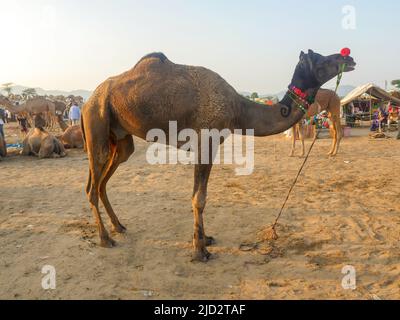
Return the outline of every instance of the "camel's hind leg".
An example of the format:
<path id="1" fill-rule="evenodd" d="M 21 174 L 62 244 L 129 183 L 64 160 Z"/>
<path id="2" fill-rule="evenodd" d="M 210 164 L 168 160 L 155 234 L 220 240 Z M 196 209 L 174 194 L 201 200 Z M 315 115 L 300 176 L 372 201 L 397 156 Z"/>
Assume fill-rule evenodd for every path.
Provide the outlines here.
<path id="1" fill-rule="evenodd" d="M 210 164 L 200 164 L 195 166 L 194 187 L 193 193 L 192 202 L 194 217 L 194 232 L 193 245 L 194 251 L 193 256 L 193 260 L 205 262 L 209 259 L 210 255 L 206 248 L 207 244 L 211 243 L 213 239 L 210 237 L 206 237 L 204 229 L 203 218 L 203 212 L 206 204 L 207 192 L 207 187 L 212 167 L 212 163 Z"/>
<path id="2" fill-rule="evenodd" d="M 134 151 L 134 145 L 132 136 L 127 136 L 123 139 L 118 141 L 116 146 L 113 150 L 112 164 L 108 169 L 103 180 L 100 185 L 100 198 L 102 201 L 108 215 L 109 215 L 112 225 L 113 231 L 115 232 L 122 233 L 126 231 L 126 228 L 121 224 L 116 215 L 109 201 L 106 190 L 106 185 L 111 177 L 115 172 L 120 164 L 128 160 Z"/>
<path id="3" fill-rule="evenodd" d="M 330 150 L 328 154 L 330 156 L 332 156 L 336 146 L 337 140 L 337 133 L 334 125 L 333 123 L 330 127 L 330 131 L 332 138 L 332 142 Z"/>
<path id="4" fill-rule="evenodd" d="M 340 117 L 336 116 L 334 118 L 334 123 L 336 134 L 336 143 L 335 148 L 332 155 L 335 156 L 337 155 L 342 138 L 342 125 L 341 127 Z"/>
<path id="5" fill-rule="evenodd" d="M 333 116 L 332 118 L 331 116 L 332 125 L 330 129 L 333 139 L 332 145 L 329 153 L 327 154 L 331 156 L 336 156 L 339 148 L 340 143 L 342 136 L 341 129 L 340 118 L 335 116 Z"/>
<path id="6" fill-rule="evenodd" d="M 85 126 L 85 138 L 89 161 L 89 169 L 90 167 L 88 183 L 86 190 L 89 202 L 96 221 L 100 238 L 100 246 L 109 248 L 115 246 L 115 241 L 111 239 L 104 225 L 100 214 L 99 205 L 100 186 L 112 164 L 113 156 L 112 150 L 117 146 L 110 143 L 109 129 L 109 125 L 106 119 L 97 118 L 94 112 L 90 113 L 89 110 L 87 117 L 88 117 L 87 121 L 83 121 Z"/>
<path id="7" fill-rule="evenodd" d="M 99 185 L 104 172 L 106 168 L 106 164 L 100 165 L 100 163 L 98 168 L 96 161 L 94 161 L 95 165 L 91 168 L 90 175 L 90 186 L 88 189 L 89 191 L 87 195 L 90 203 L 90 205 L 96 221 L 100 238 L 100 245 L 103 247 L 112 247 L 115 245 L 115 241 L 109 237 L 109 235 L 104 225 L 100 214 L 99 207 Z"/>

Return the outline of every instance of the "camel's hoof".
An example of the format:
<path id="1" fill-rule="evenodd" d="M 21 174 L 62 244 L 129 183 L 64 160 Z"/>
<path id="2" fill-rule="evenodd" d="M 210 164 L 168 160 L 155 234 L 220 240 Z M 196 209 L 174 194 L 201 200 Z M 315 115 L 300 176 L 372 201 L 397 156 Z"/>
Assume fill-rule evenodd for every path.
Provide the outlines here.
<path id="1" fill-rule="evenodd" d="M 216 244 L 216 242 L 214 238 L 212 237 L 210 237 L 206 236 L 206 241 L 205 239 L 206 245 L 207 246 L 211 246 L 215 244 Z"/>
<path id="2" fill-rule="evenodd" d="M 101 247 L 106 248 L 112 248 L 116 246 L 116 243 L 112 238 L 108 237 L 109 238 L 102 238 L 100 244 Z"/>
<path id="3" fill-rule="evenodd" d="M 126 233 L 127 230 L 126 227 L 125 227 L 121 224 L 120 224 L 116 226 L 113 225 L 112 230 L 113 232 L 118 233 Z"/>
<path id="4" fill-rule="evenodd" d="M 205 248 L 204 250 L 196 251 L 192 254 L 192 258 L 191 261 L 194 262 L 204 262 L 202 263 L 208 262 L 211 257 L 211 255 Z"/>

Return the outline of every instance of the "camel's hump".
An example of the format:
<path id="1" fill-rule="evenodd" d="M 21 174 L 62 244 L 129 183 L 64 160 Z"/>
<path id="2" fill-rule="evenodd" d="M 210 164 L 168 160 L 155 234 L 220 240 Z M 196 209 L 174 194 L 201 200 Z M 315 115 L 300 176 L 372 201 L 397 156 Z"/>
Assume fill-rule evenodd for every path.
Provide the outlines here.
<path id="1" fill-rule="evenodd" d="M 148 54 L 141 58 L 137 64 L 138 64 L 147 59 L 149 59 L 153 58 L 158 59 L 162 62 L 164 62 L 168 60 L 168 59 L 163 53 L 159 52 L 154 52 L 149 54 Z"/>

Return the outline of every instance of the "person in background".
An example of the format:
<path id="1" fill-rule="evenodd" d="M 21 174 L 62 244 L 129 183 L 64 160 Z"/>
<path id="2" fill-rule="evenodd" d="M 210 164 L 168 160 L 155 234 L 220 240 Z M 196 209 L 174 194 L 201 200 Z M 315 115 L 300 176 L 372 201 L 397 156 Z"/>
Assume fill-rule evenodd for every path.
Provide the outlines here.
<path id="1" fill-rule="evenodd" d="M 373 113 L 372 120 L 372 124 L 371 126 L 370 131 L 377 131 L 379 128 L 379 111 L 377 110 Z"/>
<path id="2" fill-rule="evenodd" d="M 9 123 L 10 123 L 12 119 L 12 115 L 10 111 L 9 110 L 5 110 L 6 116 L 6 122 Z"/>
<path id="3" fill-rule="evenodd" d="M 74 125 L 79 125 L 80 121 L 81 112 L 80 109 L 75 102 L 73 102 L 69 112 L 69 118 L 71 122 L 71 125 L 76 126 Z"/>
<path id="4" fill-rule="evenodd" d="M 389 115 L 387 111 L 385 110 L 385 106 L 381 105 L 378 110 L 378 116 L 379 128 L 379 132 L 383 132 L 381 131 L 385 128 L 383 127 L 388 124 L 388 115 Z"/>
<path id="5" fill-rule="evenodd" d="M 393 108 L 390 101 L 389 101 L 386 107 L 386 108 L 388 115 L 387 122 L 388 130 L 390 130 L 391 121 L 391 117 L 393 113 Z"/>
<path id="6" fill-rule="evenodd" d="M 4 129 L 3 127 L 6 122 L 6 117 L 5 110 L 1 108 L 0 109 L 0 133 L 4 139 L 5 137 L 4 133 Z"/>

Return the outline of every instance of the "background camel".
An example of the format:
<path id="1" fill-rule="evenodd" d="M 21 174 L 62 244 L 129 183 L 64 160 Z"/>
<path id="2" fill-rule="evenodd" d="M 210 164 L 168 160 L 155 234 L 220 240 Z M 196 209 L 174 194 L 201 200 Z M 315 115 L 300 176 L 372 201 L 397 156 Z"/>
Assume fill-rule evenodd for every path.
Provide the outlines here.
<path id="1" fill-rule="evenodd" d="M 12 113 L 17 115 L 22 113 L 25 112 L 25 109 L 18 105 L 14 105 L 9 99 L 1 95 L 0 96 L 0 105 L 4 106 L 4 107 Z"/>
<path id="2" fill-rule="evenodd" d="M 42 97 L 36 97 L 31 99 L 30 99 L 21 105 L 20 106 L 20 107 L 25 109 L 25 110 L 29 115 L 42 114 L 44 117 L 46 121 L 46 127 L 53 127 L 56 121 L 56 106 L 54 102 Z"/>
<path id="3" fill-rule="evenodd" d="M 23 142 L 23 149 L 21 153 L 23 155 L 28 156 L 30 155 L 37 156 L 42 159 L 43 158 L 49 158 L 62 157 L 66 156 L 65 150 L 63 144 L 55 137 L 46 131 L 42 128 L 34 128 L 28 133 Z"/>
<path id="4" fill-rule="evenodd" d="M 79 125 L 71 126 L 68 125 L 64 122 L 62 114 L 58 114 L 57 116 L 57 120 L 63 132 L 63 134 L 57 137 L 63 144 L 65 148 L 83 148 L 84 144 L 81 127 Z"/>
<path id="5" fill-rule="evenodd" d="M 328 111 L 328 117 L 331 121 L 330 130 L 331 135 L 333 139 L 331 148 L 328 155 L 332 156 L 336 156 L 338 152 L 339 147 L 342 137 L 342 129 L 340 119 L 340 113 L 341 105 L 339 96 L 332 90 L 320 89 L 317 94 L 314 103 L 310 107 L 307 114 L 304 118 L 311 118 L 323 111 Z M 296 141 L 296 133 L 297 133 L 302 145 L 302 151 L 301 156 L 304 156 L 305 152 L 305 146 L 304 142 L 305 128 L 303 121 L 301 121 L 292 127 L 292 147 L 291 151 L 290 156 L 294 156 Z M 316 132 L 314 127 L 314 137 Z"/>
<path id="6" fill-rule="evenodd" d="M 7 98 L 0 96 L 0 104 L 5 106 L 11 113 L 18 115 L 24 115 L 28 117 L 28 121 L 32 124 L 32 117 L 37 114 L 42 114 L 46 122 L 46 127 L 53 127 L 56 121 L 56 105 L 54 102 L 42 97 L 37 97 L 30 99 L 24 103 L 15 105 Z M 61 105 L 58 106 L 61 107 Z"/>
<path id="7" fill-rule="evenodd" d="M 63 114 L 65 111 L 67 107 L 67 104 L 65 102 L 57 100 L 53 101 L 53 102 L 55 106 L 55 113 L 56 115 L 61 114 Z"/>
<path id="8" fill-rule="evenodd" d="M 105 209 L 111 220 L 113 231 L 121 233 L 127 230 L 121 224 L 113 210 L 106 193 L 106 185 L 120 164 L 126 161 L 134 151 L 133 135 L 145 139 L 149 130 L 155 128 L 161 129 L 169 136 L 169 121 L 177 121 L 178 131 L 189 127 L 199 133 L 201 129 L 243 129 L 253 129 L 256 136 L 267 136 L 285 131 L 301 120 L 304 114 L 297 104 L 304 104 L 300 99 L 292 97 L 293 91 L 288 91 L 281 102 L 273 106 L 262 106 L 241 96 L 219 75 L 205 68 L 174 64 L 163 53 L 154 53 L 144 57 L 130 70 L 118 76 L 110 78 L 97 88 L 82 110 L 82 129 L 89 160 L 89 175 L 86 191 L 98 228 L 102 247 L 111 247 L 115 245 L 104 226 L 99 209 L 99 198 L 103 202 Z M 325 57 L 310 50 L 307 55 L 302 52 L 290 86 L 298 88 L 306 95 L 314 97 L 322 85 L 336 76 L 339 72 L 340 66 L 346 64 L 345 72 L 354 70 L 355 63 L 351 57 L 343 57 L 340 53 Z M 194 185 L 192 200 L 194 217 L 193 260 L 207 261 L 210 255 L 205 247 L 213 242 L 211 237 L 206 237 L 203 221 L 203 212 L 206 204 L 207 186 L 214 160 L 210 158 L 195 166 Z"/>

